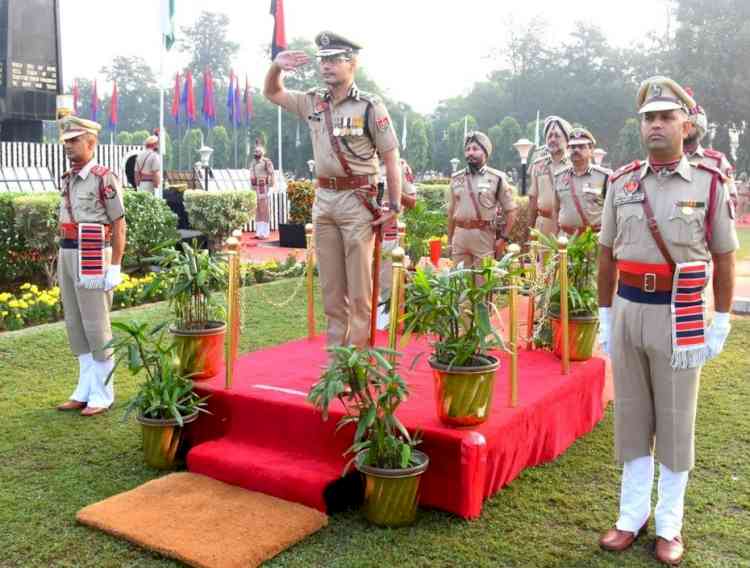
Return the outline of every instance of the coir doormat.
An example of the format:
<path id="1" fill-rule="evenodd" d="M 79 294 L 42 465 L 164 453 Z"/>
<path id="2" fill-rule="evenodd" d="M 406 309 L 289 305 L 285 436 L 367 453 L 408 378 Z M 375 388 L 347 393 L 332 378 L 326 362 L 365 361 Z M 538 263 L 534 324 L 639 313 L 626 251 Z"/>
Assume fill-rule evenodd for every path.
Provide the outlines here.
<path id="1" fill-rule="evenodd" d="M 181 472 L 168 475 L 86 507 L 75 516 L 79 522 L 195 567 L 206 568 L 255 567 L 327 525 L 327 516 L 319 511 L 302 505 L 223 483 L 208 477 L 187 472 Z"/>

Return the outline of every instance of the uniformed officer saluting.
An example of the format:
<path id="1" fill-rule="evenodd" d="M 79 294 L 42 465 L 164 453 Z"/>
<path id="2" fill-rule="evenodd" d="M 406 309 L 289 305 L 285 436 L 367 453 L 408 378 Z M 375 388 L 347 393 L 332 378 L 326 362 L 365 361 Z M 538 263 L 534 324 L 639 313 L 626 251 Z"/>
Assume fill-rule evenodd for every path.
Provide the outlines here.
<path id="1" fill-rule="evenodd" d="M 529 190 L 529 204 L 530 226 L 549 236 L 557 232 L 556 220 L 553 209 L 554 205 L 554 176 L 562 170 L 570 165 L 567 155 L 567 146 L 572 128 L 568 121 L 558 116 L 550 116 L 545 119 L 543 131 L 546 147 L 548 154 L 535 161 L 531 168 L 531 184 Z"/>
<path id="2" fill-rule="evenodd" d="M 454 264 L 462 263 L 467 267 L 478 266 L 483 258 L 502 255 L 508 243 L 517 207 L 513 200 L 511 187 L 505 174 L 486 165 L 493 149 L 489 137 L 481 131 L 468 132 L 464 145 L 467 168 L 458 171 L 452 176 L 450 188 L 450 199 L 448 205 L 448 238 L 451 245 L 451 254 Z M 505 219 L 504 226 L 499 226 L 498 221 L 502 212 Z"/>
<path id="3" fill-rule="evenodd" d="M 302 51 L 286 51 L 277 55 L 266 76 L 263 93 L 269 100 L 304 119 L 310 128 L 318 185 L 313 211 L 316 252 L 319 264 L 324 307 L 328 322 L 327 338 L 329 346 L 348 345 L 364 346 L 368 342 L 371 315 L 373 238 L 375 230 L 398 214 L 401 208 L 401 172 L 399 166 L 398 142 L 387 110 L 379 99 L 358 89 L 354 81 L 358 52 L 362 47 L 336 34 L 322 31 L 316 38 L 321 73 L 327 88 L 312 89 L 306 93 L 284 89 L 281 71 L 290 71 L 308 63 L 309 57 Z M 374 198 L 378 181 L 378 153 L 386 166 L 389 210 L 382 214 Z"/>
<path id="4" fill-rule="evenodd" d="M 574 128 L 568 146 L 572 164 L 562 170 L 555 176 L 554 217 L 557 221 L 560 230 L 570 235 L 579 234 L 589 227 L 597 233 L 600 229 L 604 192 L 611 170 L 599 166 L 591 163 L 592 155 L 596 142 L 592 134 L 583 128 Z"/>
<path id="5" fill-rule="evenodd" d="M 112 300 L 112 289 L 121 282 L 120 265 L 126 242 L 126 227 L 122 192 L 119 179 L 106 168 L 95 163 L 94 152 L 100 127 L 98 123 L 70 115 L 62 119 L 59 124 L 65 152 L 71 163 L 71 169 L 63 175 L 62 196 L 59 217 L 61 235 L 58 262 L 58 276 L 62 298 L 67 332 L 72 351 L 78 356 L 80 367 L 78 385 L 68 401 L 58 406 L 58 410 L 81 410 L 82 415 L 91 416 L 105 412 L 114 402 L 113 382 L 105 383 L 114 365 L 111 349 L 103 349 L 111 339 L 110 312 Z"/>
<path id="6" fill-rule="evenodd" d="M 683 140 L 689 129 L 688 112 L 696 103 L 678 84 L 666 77 L 654 77 L 643 82 L 638 95 L 642 143 L 649 153 L 646 162 L 635 161 L 612 174 L 603 211 L 599 263 L 600 342 L 611 356 L 615 388 L 615 444 L 618 461 L 624 463 L 619 516 L 616 525 L 600 538 L 600 547 L 614 551 L 625 550 L 645 531 L 650 514 L 654 466 L 653 447 L 660 471 L 655 519 L 657 560 L 672 565 L 679 563 L 684 553 L 681 535 L 684 500 L 689 470 L 694 466 L 694 429 L 701 364 L 720 353 L 730 329 L 729 316 L 734 283 L 735 250 L 739 248 L 734 223 L 734 210 L 721 172 L 708 166 L 690 164 L 683 152 Z M 703 287 L 709 283 L 712 263 L 715 312 L 711 326 L 706 330 Z M 612 300 L 618 269 L 619 273 L 617 296 Z"/>

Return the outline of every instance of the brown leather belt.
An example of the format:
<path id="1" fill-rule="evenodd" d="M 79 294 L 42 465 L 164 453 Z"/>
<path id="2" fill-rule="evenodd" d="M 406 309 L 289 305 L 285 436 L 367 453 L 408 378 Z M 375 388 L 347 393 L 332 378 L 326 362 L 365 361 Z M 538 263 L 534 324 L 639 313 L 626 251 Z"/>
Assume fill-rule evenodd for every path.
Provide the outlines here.
<path id="1" fill-rule="evenodd" d="M 458 227 L 465 229 L 491 229 L 492 225 L 491 221 L 483 220 L 455 220 L 454 224 Z"/>
<path id="2" fill-rule="evenodd" d="M 576 227 L 565 225 L 560 225 L 560 228 L 565 232 L 570 235 L 583 233 L 587 227 Z M 600 231 L 601 226 L 599 225 L 590 226 L 594 232 Z"/>
<path id="3" fill-rule="evenodd" d="M 78 237 L 78 223 L 60 223 L 60 237 L 63 239 L 71 239 L 77 241 Z M 105 223 L 104 228 L 105 240 L 110 240 L 111 236 L 111 225 Z"/>
<path id="4" fill-rule="evenodd" d="M 668 292 L 672 290 L 673 282 L 672 276 L 650 273 L 638 274 L 619 271 L 619 282 L 628 286 L 634 287 L 648 293 L 657 292 Z"/>
<path id="5" fill-rule="evenodd" d="M 370 176 L 366 175 L 354 175 L 356 176 L 342 177 L 318 177 L 318 184 L 320 188 L 339 190 L 347 190 L 363 188 L 372 185 L 370 181 Z"/>
<path id="6" fill-rule="evenodd" d="M 552 219 L 552 211 L 547 209 L 538 208 L 537 210 L 539 215 L 546 218 Z"/>

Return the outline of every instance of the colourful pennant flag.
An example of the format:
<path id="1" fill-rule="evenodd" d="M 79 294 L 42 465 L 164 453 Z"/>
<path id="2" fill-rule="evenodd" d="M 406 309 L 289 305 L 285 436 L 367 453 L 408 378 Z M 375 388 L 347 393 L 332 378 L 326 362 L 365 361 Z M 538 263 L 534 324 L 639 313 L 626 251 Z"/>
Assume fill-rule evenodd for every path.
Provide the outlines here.
<path id="1" fill-rule="evenodd" d="M 234 114 L 235 110 L 235 103 L 234 99 L 235 95 L 234 85 L 235 77 L 233 70 L 230 70 L 229 81 L 226 104 L 227 110 L 227 116 L 228 116 L 230 125 L 235 125 L 235 118 Z"/>
<path id="2" fill-rule="evenodd" d="M 242 100 L 239 87 L 239 78 L 237 77 L 235 78 L 234 107 L 234 121 L 233 126 L 236 128 L 242 121 Z"/>
<path id="3" fill-rule="evenodd" d="M 78 88 L 77 80 L 74 79 L 73 84 L 72 90 L 73 102 L 73 114 L 77 114 L 81 96 L 79 86 Z"/>
<path id="4" fill-rule="evenodd" d="M 187 125 L 190 126 L 196 121 L 196 112 L 193 88 L 192 75 L 191 71 L 188 69 L 185 74 L 185 81 L 181 101 L 185 116 Z"/>
<path id="5" fill-rule="evenodd" d="M 92 90 L 90 110 L 90 119 L 93 121 L 97 121 L 98 110 L 98 106 L 97 83 L 94 79 Z"/>
<path id="6" fill-rule="evenodd" d="M 274 18 L 274 28 L 271 46 L 271 59 L 273 60 L 279 52 L 286 50 L 288 46 L 285 33 L 285 26 L 284 17 L 283 0 L 271 0 L 270 13 Z"/>
<path id="7" fill-rule="evenodd" d="M 244 121 L 246 126 L 249 127 L 250 125 L 253 113 L 253 103 L 252 94 L 250 90 L 249 83 L 247 75 L 246 76 L 245 87 L 243 100 L 244 114 Z"/>
<path id="8" fill-rule="evenodd" d="M 206 67 L 203 77 L 203 98 L 201 112 L 206 125 L 210 128 L 215 124 L 216 115 L 215 108 L 214 91 L 213 80 L 210 68 Z"/>
<path id="9" fill-rule="evenodd" d="M 118 114 L 119 99 L 116 81 L 112 83 L 113 85 L 112 95 L 110 100 L 109 121 L 108 119 L 109 128 L 114 131 L 117 127 L 119 119 Z"/>

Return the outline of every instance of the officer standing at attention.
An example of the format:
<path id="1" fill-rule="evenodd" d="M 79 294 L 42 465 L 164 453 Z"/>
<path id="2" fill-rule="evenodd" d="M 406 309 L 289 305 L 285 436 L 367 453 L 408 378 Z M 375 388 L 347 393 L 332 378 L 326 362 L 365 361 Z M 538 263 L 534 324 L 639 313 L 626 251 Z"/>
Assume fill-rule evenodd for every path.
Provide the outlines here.
<path id="1" fill-rule="evenodd" d="M 257 200 L 257 208 L 255 221 L 256 229 L 256 238 L 262 240 L 267 239 L 270 232 L 270 217 L 269 194 L 270 189 L 275 186 L 274 169 L 273 163 L 269 158 L 265 157 L 265 150 L 259 140 L 256 140 L 256 144 L 253 156 L 248 163 L 248 168 L 250 172 L 252 189 L 256 192 Z"/>
<path id="2" fill-rule="evenodd" d="M 59 122 L 65 152 L 71 163 L 71 169 L 63 175 L 62 194 L 59 217 L 61 235 L 58 262 L 58 275 L 64 311 L 66 328 L 72 352 L 78 356 L 80 369 L 78 384 L 68 401 L 58 406 L 58 410 L 81 410 L 82 416 L 93 416 L 107 411 L 114 401 L 113 381 L 106 382 L 114 366 L 112 351 L 103 347 L 112 339 L 110 316 L 113 288 L 121 282 L 120 266 L 126 243 L 126 228 L 122 190 L 118 178 L 106 168 L 95 163 L 94 156 L 100 124 L 69 114 Z"/>
<path id="3" fill-rule="evenodd" d="M 380 231 L 383 224 L 391 222 L 401 211 L 401 179 L 398 144 L 387 109 L 377 97 L 360 91 L 354 82 L 359 45 L 337 34 L 322 32 L 316 38 L 321 75 L 327 87 L 301 92 L 284 89 L 281 71 L 290 71 L 310 62 L 308 57 L 303 51 L 286 51 L 278 54 L 266 76 L 264 90 L 265 98 L 304 119 L 310 128 L 318 185 L 313 211 L 316 253 L 319 264 L 324 307 L 327 318 L 327 341 L 329 346 L 346 345 L 365 346 L 369 339 L 373 279 L 372 270 L 374 231 Z M 379 177 L 378 154 L 385 164 L 388 193 L 388 211 L 383 213 L 375 199 Z"/>
<path id="4" fill-rule="evenodd" d="M 612 174 L 603 210 L 599 261 L 598 288 L 600 311 L 600 343 L 611 356 L 615 389 L 615 448 L 618 461 L 623 463 L 619 516 L 615 525 L 598 542 L 603 549 L 620 552 L 628 548 L 646 529 L 650 515 L 655 456 L 660 465 L 657 505 L 655 509 L 656 557 L 662 564 L 677 565 L 685 553 L 681 536 L 685 493 L 690 469 L 694 466 L 694 434 L 700 372 L 705 361 L 720 354 L 730 330 L 729 313 L 733 296 L 735 255 L 738 244 L 734 221 L 734 207 L 720 171 L 702 164 L 690 164 L 683 151 L 683 141 L 690 128 L 688 113 L 696 103 L 673 79 L 656 76 L 642 83 L 637 100 L 641 122 L 641 138 L 649 157 L 643 162 L 635 161 Z M 706 327 L 704 287 L 712 281 L 716 311 L 710 327 Z M 619 270 L 617 295 L 613 298 Z"/>
<path id="5" fill-rule="evenodd" d="M 540 158 L 533 163 L 531 169 L 531 184 L 528 192 L 529 198 L 529 226 L 533 227 L 547 235 L 552 235 L 557 232 L 556 221 L 554 214 L 554 176 L 562 170 L 570 165 L 566 152 L 568 141 L 573 127 L 565 120 L 556 116 L 550 116 L 545 119 L 543 133 L 548 154 Z"/>
<path id="6" fill-rule="evenodd" d="M 512 189 L 505 174 L 486 165 L 493 149 L 489 137 L 481 132 L 475 131 L 467 134 L 464 145 L 467 168 L 458 171 L 452 175 L 450 187 L 450 199 L 448 205 L 448 239 L 451 246 L 451 254 L 454 264 L 463 263 L 465 267 L 479 266 L 483 258 L 503 255 L 509 240 L 509 235 L 513 225 L 517 206 L 514 201 Z M 502 213 L 505 219 L 505 226 L 499 226 L 499 219 Z"/>
<path id="7" fill-rule="evenodd" d="M 572 164 L 562 170 L 555 176 L 554 217 L 557 221 L 559 229 L 569 235 L 580 234 L 589 226 L 596 232 L 600 231 L 602 209 L 606 186 L 611 171 L 592 163 L 592 156 L 596 141 L 590 132 L 582 128 L 574 128 L 567 146 Z"/>
<path id="8" fill-rule="evenodd" d="M 702 163 L 720 170 L 727 179 L 727 185 L 731 196 L 737 207 L 738 193 L 734 178 L 734 168 L 723 152 L 709 148 L 704 148 L 700 143 L 707 133 L 708 127 L 707 115 L 704 108 L 697 104 L 692 110 L 689 118 L 690 122 L 690 130 L 684 142 L 685 153 L 691 163 Z M 686 90 L 692 97 L 692 90 Z"/>
<path id="9" fill-rule="evenodd" d="M 144 141 L 144 150 L 137 156 L 135 164 L 135 179 L 136 185 L 139 191 L 145 191 L 154 194 L 156 188 L 160 187 L 161 179 L 161 159 L 159 153 L 159 138 L 155 135 L 151 135 Z"/>

